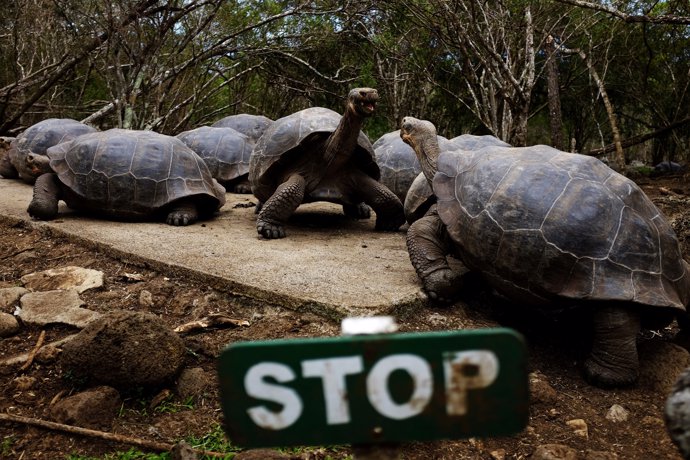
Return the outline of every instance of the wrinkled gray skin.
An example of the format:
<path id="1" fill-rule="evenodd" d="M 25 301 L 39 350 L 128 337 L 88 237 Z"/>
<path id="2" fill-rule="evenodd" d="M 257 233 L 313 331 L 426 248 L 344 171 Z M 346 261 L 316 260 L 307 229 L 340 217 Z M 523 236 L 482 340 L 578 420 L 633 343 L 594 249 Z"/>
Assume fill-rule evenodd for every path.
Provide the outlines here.
<path id="1" fill-rule="evenodd" d="M 60 143 L 69 141 L 83 134 L 96 132 L 97 129 L 72 119 L 64 119 L 50 118 L 39 122 L 29 127 L 20 134 L 11 144 L 5 161 L 0 161 L 0 175 L 7 178 L 19 178 L 25 182 L 33 184 L 36 179 L 36 173 L 26 166 L 26 160 L 29 155 L 36 156 L 45 156 L 47 149 Z"/>
<path id="2" fill-rule="evenodd" d="M 251 193 L 248 179 L 249 161 L 254 144 L 248 137 L 232 128 L 202 126 L 198 128 L 180 133 L 176 137 L 182 141 L 202 158 L 207 165 L 212 175 L 228 192 L 239 193 Z"/>
<path id="3" fill-rule="evenodd" d="M 396 130 L 385 134 L 373 143 L 376 161 L 381 171 L 381 175 L 380 182 L 390 189 L 403 203 L 411 185 L 416 177 L 421 173 L 421 168 L 414 152 L 400 137 L 400 131 Z M 446 138 L 439 136 L 439 142 L 443 145 L 449 142 Z"/>
<path id="4" fill-rule="evenodd" d="M 181 226 L 188 225 L 202 218 L 210 218 L 225 202 L 225 190 L 211 175 L 204 161 L 179 139 L 149 131 L 111 130 L 82 135 L 69 142 L 64 142 L 48 149 L 47 155 L 27 156 L 27 167 L 40 174 L 35 182 L 33 196 L 27 212 L 33 217 L 42 220 L 52 220 L 58 215 L 58 201 L 63 200 L 70 208 L 112 218 L 127 220 L 164 220 L 170 225 Z"/>
<path id="5" fill-rule="evenodd" d="M 257 232 L 266 239 L 285 238 L 284 224 L 301 203 L 316 201 L 328 201 L 341 204 L 346 215 L 358 218 L 368 218 L 368 204 L 376 213 L 376 230 L 396 231 L 405 221 L 401 202 L 390 190 L 378 181 L 380 174 L 371 144 L 361 130 L 364 120 L 373 114 L 378 97 L 376 90 L 369 88 L 357 88 L 350 91 L 345 112 L 342 116 L 331 110 L 318 107 L 303 110 L 275 121 L 258 141 L 251 155 L 249 178 L 253 193 L 262 204 L 257 219 Z"/>
<path id="6" fill-rule="evenodd" d="M 690 459 L 690 369 L 685 369 L 678 378 L 671 392 L 666 401 L 664 411 L 664 418 L 669 435 L 678 448 L 684 459 Z"/>
<path id="7" fill-rule="evenodd" d="M 401 136 L 415 151 L 438 200 L 429 212 L 410 226 L 406 237 L 410 259 L 430 298 L 448 301 L 463 288 L 463 279 L 451 270 L 446 259 L 447 254 L 456 255 L 471 272 L 478 273 L 499 293 L 521 305 L 529 305 L 552 311 L 574 307 L 584 315 L 592 313 L 593 341 L 590 355 L 584 364 L 585 378 L 593 384 L 604 387 L 629 385 L 637 380 L 639 370 L 636 337 L 642 325 L 665 326 L 677 315 L 687 320 L 686 306 L 690 296 L 690 276 L 672 228 L 651 201 L 636 184 L 592 157 L 561 152 L 546 146 L 520 148 L 487 147 L 477 151 L 439 151 L 434 125 L 429 122 L 406 116 L 402 123 Z"/>
<path id="8" fill-rule="evenodd" d="M 232 128 L 248 137 L 252 143 L 256 143 L 266 130 L 274 122 L 269 118 L 261 115 L 241 114 L 237 114 L 226 117 L 213 123 L 212 127 Z"/>

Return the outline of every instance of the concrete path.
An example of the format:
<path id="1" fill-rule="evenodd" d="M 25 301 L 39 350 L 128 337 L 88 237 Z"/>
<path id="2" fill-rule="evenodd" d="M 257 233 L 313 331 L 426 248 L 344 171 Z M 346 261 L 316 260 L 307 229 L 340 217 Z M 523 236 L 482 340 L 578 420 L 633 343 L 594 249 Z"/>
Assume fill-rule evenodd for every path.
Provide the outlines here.
<path id="1" fill-rule="evenodd" d="M 254 207 L 246 207 L 257 200 L 251 195 L 227 194 L 227 203 L 216 218 L 186 227 L 174 227 L 161 223 L 138 223 L 97 220 L 71 212 L 61 203 L 59 218 L 48 223 L 30 219 L 26 211 L 32 196 L 32 187 L 19 181 L 0 178 L 0 218 L 13 222 L 21 220 L 94 246 L 120 258 L 166 271 L 184 275 L 222 290 L 299 310 L 307 310 L 335 318 L 351 315 L 385 314 L 411 307 L 419 302 L 419 285 L 406 251 L 403 230 L 392 233 L 373 231 L 375 218 L 358 222 L 344 217 L 340 207 L 329 203 L 314 203 L 301 206 L 286 228 L 288 236 L 280 240 L 259 240 L 255 227 Z"/>

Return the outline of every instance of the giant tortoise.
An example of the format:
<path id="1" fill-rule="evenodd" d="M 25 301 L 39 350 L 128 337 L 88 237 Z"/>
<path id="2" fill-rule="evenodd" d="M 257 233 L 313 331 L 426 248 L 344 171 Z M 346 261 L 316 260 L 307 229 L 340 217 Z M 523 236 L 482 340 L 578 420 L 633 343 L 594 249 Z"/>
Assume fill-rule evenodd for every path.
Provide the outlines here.
<path id="1" fill-rule="evenodd" d="M 600 386 L 621 386 L 637 381 L 639 367 L 636 338 L 641 326 L 668 324 L 676 315 L 687 321 L 686 307 L 690 294 L 690 277 L 675 234 L 659 210 L 636 184 L 593 157 L 562 152 L 544 145 L 521 148 L 487 147 L 477 151 L 439 151 L 434 124 L 407 116 L 402 122 L 401 135 L 414 149 L 437 198 L 437 206 L 410 226 L 407 235 L 407 244 L 411 262 L 430 297 L 449 298 L 462 287 L 462 279 L 449 268 L 446 255 L 453 252 L 471 272 L 479 273 L 494 289 L 519 305 L 532 305 L 553 311 L 562 308 L 592 315 L 593 341 L 591 352 L 584 366 L 586 380 Z"/>
<path id="2" fill-rule="evenodd" d="M 207 165 L 212 175 L 228 192 L 241 193 L 251 193 L 248 180 L 249 160 L 254 145 L 247 136 L 231 128 L 201 126 L 197 128 L 180 133 L 176 137 L 182 141 L 202 158 Z"/>
<path id="3" fill-rule="evenodd" d="M 225 117 L 217 121 L 210 126 L 215 127 L 231 128 L 247 136 L 252 143 L 256 143 L 266 130 L 273 122 L 271 119 L 262 115 L 255 115 L 243 113 Z"/>
<path id="4" fill-rule="evenodd" d="M 212 216 L 225 202 L 225 191 L 211 175 L 204 161 L 180 140 L 173 137 L 152 132 L 113 129 L 106 131 L 83 135 L 69 142 L 59 144 L 48 149 L 47 156 L 29 156 L 26 163 L 35 170 L 45 172 L 36 179 L 33 197 L 28 209 L 30 216 L 48 221 L 58 215 L 58 200 L 64 200 L 68 207 L 108 217 L 129 220 L 150 220 L 165 219 L 169 225 L 189 225 L 198 219 Z"/>
<path id="5" fill-rule="evenodd" d="M 0 175 L 6 178 L 19 178 L 28 183 L 33 184 L 36 178 L 36 173 L 26 167 L 26 159 L 28 155 L 36 156 L 40 155 L 45 156 L 47 149 L 62 142 L 71 140 L 83 134 L 97 132 L 97 129 L 76 120 L 65 118 L 61 119 L 55 118 L 50 118 L 41 121 L 29 127 L 20 134 L 11 144 L 5 160 L 0 161 Z"/>
<path id="6" fill-rule="evenodd" d="M 378 181 L 380 173 L 370 141 L 360 129 L 365 119 L 373 114 L 378 97 L 377 91 L 369 88 L 358 88 L 350 91 L 345 112 L 342 117 L 336 112 L 326 108 L 317 107 L 305 109 L 275 121 L 258 141 L 251 155 L 249 177 L 252 191 L 262 204 L 257 220 L 257 232 L 265 238 L 281 238 L 285 236 L 284 223 L 302 202 L 329 201 L 343 205 L 345 213 L 354 217 L 365 217 L 368 209 L 362 202 L 371 206 L 377 214 L 376 230 L 397 230 L 405 221 L 401 202 L 392 192 Z"/>

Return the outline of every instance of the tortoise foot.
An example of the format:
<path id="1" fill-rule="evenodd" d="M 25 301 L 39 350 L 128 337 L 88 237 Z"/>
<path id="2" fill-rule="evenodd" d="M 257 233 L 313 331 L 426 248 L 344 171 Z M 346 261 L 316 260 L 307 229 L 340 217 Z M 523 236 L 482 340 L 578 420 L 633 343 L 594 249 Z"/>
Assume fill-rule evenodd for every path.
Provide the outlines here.
<path id="1" fill-rule="evenodd" d="M 463 286 L 463 281 L 461 275 L 448 268 L 444 268 L 435 271 L 425 277 L 423 281 L 425 291 L 430 299 L 435 302 L 445 304 L 451 303 L 458 298 Z"/>
<path id="2" fill-rule="evenodd" d="M 603 388 L 609 388 L 630 386 L 637 381 L 639 373 L 637 367 L 621 367 L 619 366 L 613 367 L 598 360 L 594 357 L 590 357 L 585 361 L 583 370 L 586 381 L 592 385 Z"/>
<path id="3" fill-rule="evenodd" d="M 284 238 L 286 234 L 283 226 L 278 224 L 267 221 L 262 219 L 257 219 L 257 232 L 262 236 L 267 239 L 275 239 Z"/>
<path id="4" fill-rule="evenodd" d="M 371 208 L 364 203 L 359 203 L 355 205 L 343 205 L 343 211 L 346 216 L 356 219 L 369 219 L 371 216 Z"/>
<path id="5" fill-rule="evenodd" d="M 233 193 L 242 194 L 250 194 L 252 193 L 251 188 L 249 184 L 244 183 L 242 184 L 238 184 L 232 187 L 232 191 Z"/>
<path id="6" fill-rule="evenodd" d="M 174 211 L 168 214 L 166 221 L 167 225 L 178 226 L 187 226 L 193 223 L 197 220 L 196 212 L 189 212 L 184 210 L 182 211 Z"/>
<path id="7" fill-rule="evenodd" d="M 398 215 L 387 217 L 379 217 L 376 221 L 375 230 L 380 231 L 397 231 L 405 222 L 405 218 L 403 212 Z"/>

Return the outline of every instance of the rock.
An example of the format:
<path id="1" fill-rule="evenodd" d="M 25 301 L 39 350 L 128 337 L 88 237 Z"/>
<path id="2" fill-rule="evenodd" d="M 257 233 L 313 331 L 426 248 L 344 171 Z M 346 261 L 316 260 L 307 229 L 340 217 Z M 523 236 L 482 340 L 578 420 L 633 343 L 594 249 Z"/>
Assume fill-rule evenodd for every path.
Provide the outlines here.
<path id="1" fill-rule="evenodd" d="M 490 455 L 493 460 L 505 460 L 506 456 L 506 450 L 504 449 L 500 449 L 490 452 Z"/>
<path id="2" fill-rule="evenodd" d="M 629 417 L 629 411 L 623 407 L 617 404 L 613 404 L 609 409 L 606 415 L 606 419 L 615 423 L 627 421 Z"/>
<path id="3" fill-rule="evenodd" d="M 669 342 L 651 341 L 641 342 L 638 347 L 640 366 L 639 386 L 664 395 L 668 394 L 671 390 L 675 382 L 677 377 L 685 368 L 690 366 L 690 353 L 684 348 Z"/>
<path id="4" fill-rule="evenodd" d="M 681 373 L 676 382 L 665 403 L 664 414 L 667 431 L 675 444 L 679 449 L 684 458 L 690 458 L 690 368 Z"/>
<path id="5" fill-rule="evenodd" d="M 572 420 L 566 421 L 566 425 L 572 428 L 574 433 L 575 434 L 584 438 L 588 438 L 588 427 L 586 423 L 583 419 L 574 419 Z"/>
<path id="6" fill-rule="evenodd" d="M 26 325 L 43 326 L 48 324 L 61 323 L 74 326 L 80 328 L 84 327 L 99 316 L 99 313 L 87 309 L 81 308 L 83 302 L 76 291 L 72 290 L 55 290 L 44 292 L 31 292 L 26 294 L 21 297 L 21 306 L 18 315 Z"/>
<path id="7" fill-rule="evenodd" d="M 11 336 L 17 333 L 21 329 L 20 325 L 14 315 L 8 313 L 0 312 L 0 338 L 7 337 Z"/>
<path id="8" fill-rule="evenodd" d="M 51 415 L 54 420 L 60 423 L 94 429 L 105 430 L 109 430 L 112 426 L 113 421 L 117 415 L 122 403 L 120 396 L 117 390 L 111 387 L 105 386 L 99 386 L 71 396 L 57 402 L 53 407 L 51 411 Z"/>
<path id="9" fill-rule="evenodd" d="M 176 392 L 182 399 L 186 399 L 190 397 L 196 398 L 202 395 L 205 391 L 211 387 L 211 379 L 202 368 L 187 368 L 182 371 L 177 381 Z"/>
<path id="10" fill-rule="evenodd" d="M 0 309 L 4 309 L 11 306 L 20 299 L 23 294 L 29 292 L 26 288 L 22 287 L 10 287 L 0 289 Z"/>
<path id="11" fill-rule="evenodd" d="M 138 387 L 154 389 L 175 378 L 184 365 L 185 349 L 183 340 L 167 326 L 154 314 L 142 312 L 114 311 L 103 315 L 91 323 L 64 346 L 59 361 L 64 370 L 95 383 L 109 385 L 119 389 L 132 389 Z"/>
<path id="12" fill-rule="evenodd" d="M 146 290 L 142 290 L 140 293 L 139 298 L 139 305 L 143 307 L 150 307 L 154 305 L 152 293 L 150 291 Z"/>
<path id="13" fill-rule="evenodd" d="M 172 450 L 171 453 L 172 460 L 197 460 L 198 458 L 195 452 L 191 446 L 186 441 L 182 440 L 175 445 Z"/>
<path id="14" fill-rule="evenodd" d="M 533 404 L 537 404 L 542 403 L 551 404 L 557 401 L 558 394 L 548 382 L 543 374 L 535 373 L 530 373 L 529 376 L 530 402 Z"/>
<path id="15" fill-rule="evenodd" d="M 577 451 L 569 446 L 558 444 L 546 444 L 538 446 L 530 458 L 530 460 L 577 460 Z"/>
<path id="16" fill-rule="evenodd" d="M 103 286 L 103 272 L 96 270 L 73 266 L 68 266 L 59 268 L 32 273 L 21 277 L 21 280 L 25 287 L 33 291 L 43 291 L 63 289 L 63 290 L 72 289 L 80 293 L 89 289 L 98 288 Z"/>

